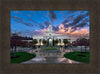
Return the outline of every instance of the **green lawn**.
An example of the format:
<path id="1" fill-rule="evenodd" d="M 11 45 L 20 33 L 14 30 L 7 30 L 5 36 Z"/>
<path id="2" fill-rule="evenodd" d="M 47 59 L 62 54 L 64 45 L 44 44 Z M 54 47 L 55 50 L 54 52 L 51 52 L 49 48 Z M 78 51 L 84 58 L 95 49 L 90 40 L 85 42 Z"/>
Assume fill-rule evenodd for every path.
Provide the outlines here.
<path id="1" fill-rule="evenodd" d="M 82 53 L 80 52 L 72 52 L 64 54 L 64 57 L 69 58 L 69 59 L 81 62 L 85 63 L 89 63 L 89 57 L 90 59 L 89 52 L 85 52 L 87 53 L 83 52 Z"/>
<path id="2" fill-rule="evenodd" d="M 43 50 L 57 50 L 57 46 L 43 46 Z"/>
<path id="3" fill-rule="evenodd" d="M 53 47 L 51 48 L 57 47 L 59 46 L 41 46 L 45 48 L 51 47 L 49 48 Z"/>
<path id="4" fill-rule="evenodd" d="M 31 59 L 35 57 L 36 55 L 35 54 L 31 54 L 24 52 L 16 52 L 16 56 L 18 57 L 14 58 L 14 54 L 12 52 L 11 55 L 11 63 L 19 63 L 30 60 Z"/>
<path id="5" fill-rule="evenodd" d="M 57 50 L 57 48 L 51 47 L 47 47 L 47 48 L 42 49 L 44 50 Z"/>

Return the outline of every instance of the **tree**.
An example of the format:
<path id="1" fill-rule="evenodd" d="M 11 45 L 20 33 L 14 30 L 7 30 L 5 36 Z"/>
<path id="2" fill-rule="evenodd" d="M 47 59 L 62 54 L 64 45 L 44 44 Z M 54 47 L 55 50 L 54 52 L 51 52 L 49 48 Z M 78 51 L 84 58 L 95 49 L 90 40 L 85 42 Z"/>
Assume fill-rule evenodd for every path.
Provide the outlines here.
<path id="1" fill-rule="evenodd" d="M 54 44 L 57 45 L 58 43 L 58 39 L 56 39 L 55 41 L 54 39 Z"/>
<path id="2" fill-rule="evenodd" d="M 85 46 L 85 53 L 86 51 L 86 46 L 90 45 L 89 44 L 89 40 L 88 40 L 84 38 L 80 38 L 76 40 L 77 44 L 77 45 L 81 46 L 81 53 L 82 51 L 82 46 Z"/>
<path id="3" fill-rule="evenodd" d="M 63 41 L 65 45 L 68 43 L 69 43 L 67 39 L 64 39 Z"/>
<path id="4" fill-rule="evenodd" d="M 20 37 L 15 34 L 13 34 L 13 36 L 11 38 L 11 46 L 13 51 L 13 47 L 15 49 L 14 54 L 15 58 L 16 56 L 16 46 L 19 45 L 20 42 L 19 42 L 21 38 L 22 37 Z"/>
<path id="5" fill-rule="evenodd" d="M 77 41 L 73 41 L 72 44 L 73 46 L 77 46 Z"/>
<path id="6" fill-rule="evenodd" d="M 88 47 L 89 45 L 89 39 L 87 39 L 84 41 L 85 51 L 86 52 L 87 45 Z"/>
<path id="7" fill-rule="evenodd" d="M 47 42 L 44 38 L 43 40 L 43 44 L 46 45 Z"/>
<path id="8" fill-rule="evenodd" d="M 13 34 L 12 35 L 10 39 L 10 45 L 12 49 L 13 54 L 14 52 L 14 57 L 16 57 L 16 50 L 17 46 L 27 46 L 27 40 L 32 40 L 32 38 L 26 37 L 17 36 L 19 35 L 15 33 Z M 32 43 L 29 44 L 32 45 Z M 25 41 L 24 42 L 24 40 L 25 40 Z M 14 49 L 14 50 L 13 51 L 13 49 Z"/>
<path id="9" fill-rule="evenodd" d="M 38 43 L 36 39 L 33 39 L 33 44 L 36 45 L 34 44 Z"/>
<path id="10" fill-rule="evenodd" d="M 33 44 L 33 42 L 29 42 L 29 46 L 32 46 Z"/>

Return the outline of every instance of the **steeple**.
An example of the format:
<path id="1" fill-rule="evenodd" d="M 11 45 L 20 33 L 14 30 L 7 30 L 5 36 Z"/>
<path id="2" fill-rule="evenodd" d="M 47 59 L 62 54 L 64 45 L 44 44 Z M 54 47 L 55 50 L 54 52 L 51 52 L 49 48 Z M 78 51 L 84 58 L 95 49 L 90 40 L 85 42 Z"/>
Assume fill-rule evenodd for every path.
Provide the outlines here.
<path id="1" fill-rule="evenodd" d="M 53 25 L 49 24 L 49 29 L 50 33 L 52 30 L 52 26 Z"/>

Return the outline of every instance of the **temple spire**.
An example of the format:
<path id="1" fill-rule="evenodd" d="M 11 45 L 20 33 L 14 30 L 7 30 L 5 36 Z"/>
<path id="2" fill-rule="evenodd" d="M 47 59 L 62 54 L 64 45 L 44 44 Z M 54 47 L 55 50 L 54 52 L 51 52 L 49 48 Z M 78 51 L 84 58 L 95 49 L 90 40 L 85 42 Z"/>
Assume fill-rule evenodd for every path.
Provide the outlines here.
<path id="1" fill-rule="evenodd" d="M 53 25 L 49 24 L 49 31 L 52 32 L 52 26 Z"/>

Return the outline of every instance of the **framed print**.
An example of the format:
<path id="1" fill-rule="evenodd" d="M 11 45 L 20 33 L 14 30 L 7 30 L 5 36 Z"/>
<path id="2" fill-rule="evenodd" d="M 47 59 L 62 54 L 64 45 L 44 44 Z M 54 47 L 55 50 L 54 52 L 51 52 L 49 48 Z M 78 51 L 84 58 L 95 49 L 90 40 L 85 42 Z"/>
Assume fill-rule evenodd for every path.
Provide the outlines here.
<path id="1" fill-rule="evenodd" d="M 92 1 L 81 1 L 83 0 L 77 1 L 67 1 L 69 0 L 63 1 L 65 0 L 59 1 L 61 0 L 55 1 L 25 1 L 12 1 L 8 0 L 10 1 L 1 1 L 2 5 L 1 4 L 2 9 L 1 14 L 1 24 L 0 28 L 1 36 L 0 40 L 1 44 L 0 51 L 0 59 L 1 63 L 0 64 L 2 73 L 53 73 L 99 73 L 99 24 L 99 11 L 98 13 L 99 7 L 99 3 L 100 2 L 91 0 Z"/>
<path id="2" fill-rule="evenodd" d="M 21 10 L 23 11 L 15 10 L 11 10 L 10 13 L 10 24 L 11 28 L 10 43 L 10 54 L 11 60 L 10 58 L 11 63 L 27 64 L 38 63 L 66 63 L 64 64 L 73 63 L 89 63 L 90 56 L 89 49 L 90 51 L 89 44 L 89 23 L 89 11 L 67 11 L 69 10 L 59 11 L 52 10 L 46 11 L 41 10 L 33 11 L 27 11 Z"/>

